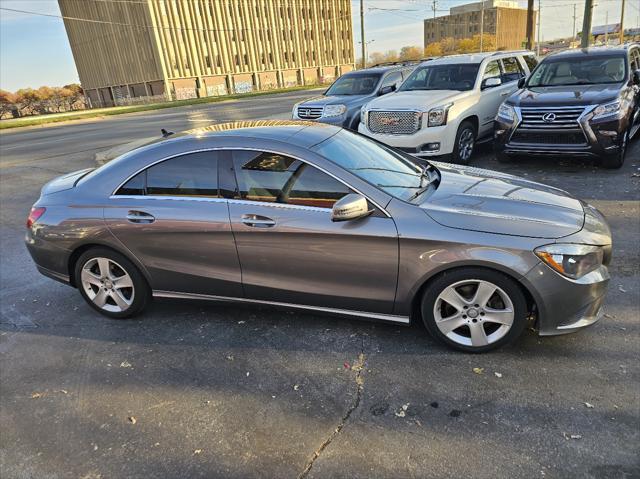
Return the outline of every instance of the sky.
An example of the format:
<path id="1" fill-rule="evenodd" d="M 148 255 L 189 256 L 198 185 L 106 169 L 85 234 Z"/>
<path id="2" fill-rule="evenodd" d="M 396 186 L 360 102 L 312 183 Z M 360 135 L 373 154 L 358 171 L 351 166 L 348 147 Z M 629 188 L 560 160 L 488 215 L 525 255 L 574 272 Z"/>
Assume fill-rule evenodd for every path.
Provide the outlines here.
<path id="1" fill-rule="evenodd" d="M 11 91 L 27 87 L 36 88 L 43 85 L 58 86 L 79 81 L 62 19 L 17 13 L 0 10 L 0 88 Z M 432 0 L 364 0 L 365 10 L 365 34 L 369 52 L 397 50 L 406 45 L 422 45 L 423 26 L 422 19 L 433 16 Z M 581 29 L 584 0 L 539 0 L 541 4 L 541 40 L 571 36 L 573 28 L 573 5 L 576 4 L 577 20 L 577 31 Z M 0 0 L 0 7 L 17 9 L 56 15 L 61 14 L 56 0 Z M 608 13 L 609 23 L 617 22 L 620 16 L 622 0 L 595 0 L 593 25 L 605 24 Z M 627 0 L 625 12 L 625 27 L 640 26 L 640 0 Z M 352 0 L 354 43 L 356 52 L 360 52 L 360 35 L 359 0 Z M 471 2 L 471 0 L 436 0 L 436 16 L 446 15 L 451 7 Z M 526 0 L 517 0 L 521 6 L 526 7 Z"/>

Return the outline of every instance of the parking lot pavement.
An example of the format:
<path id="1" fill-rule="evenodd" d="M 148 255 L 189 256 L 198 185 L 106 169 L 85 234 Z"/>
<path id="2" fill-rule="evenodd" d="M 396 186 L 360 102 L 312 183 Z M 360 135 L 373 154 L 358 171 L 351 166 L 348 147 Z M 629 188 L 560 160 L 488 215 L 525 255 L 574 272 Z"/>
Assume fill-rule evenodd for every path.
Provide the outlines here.
<path id="1" fill-rule="evenodd" d="M 506 166 L 496 163 L 487 147 L 473 159 L 474 166 L 502 170 L 563 188 L 602 209 L 612 225 L 615 240 L 611 283 L 604 320 L 579 334 L 541 339 L 529 331 L 513 346 L 483 356 L 454 353 L 435 343 L 419 325 L 403 327 L 276 309 L 190 301 L 156 301 L 142 318 L 119 322 L 100 317 L 84 304 L 77 291 L 38 275 L 22 243 L 24 220 L 43 183 L 61 173 L 90 166 L 97 150 L 161 127 L 160 119 L 151 114 L 84 124 L 35 130 L 0 136 L 1 212 L 0 319 L 0 473 L 7 478 L 38 477 L 69 478 L 228 477 L 471 478 L 640 477 L 638 454 L 640 422 L 639 332 L 640 276 L 640 138 L 633 142 L 623 169 L 608 172 L 583 161 L 522 159 Z M 293 100 L 275 100 L 267 115 L 286 114 Z M 264 99 L 246 104 L 238 115 L 263 110 Z M 228 107 L 218 105 L 202 112 L 222 120 Z M 186 122 L 177 113 L 172 128 Z"/>

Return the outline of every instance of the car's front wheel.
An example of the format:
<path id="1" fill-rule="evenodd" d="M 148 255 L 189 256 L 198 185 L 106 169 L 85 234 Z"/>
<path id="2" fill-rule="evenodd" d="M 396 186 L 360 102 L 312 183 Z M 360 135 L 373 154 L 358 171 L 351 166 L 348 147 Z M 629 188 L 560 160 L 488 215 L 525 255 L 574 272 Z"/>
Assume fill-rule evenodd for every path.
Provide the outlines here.
<path id="1" fill-rule="evenodd" d="M 75 282 L 83 297 L 91 307 L 106 316 L 115 319 L 122 319 L 131 317 L 141 312 L 146 306 L 150 298 L 150 289 L 145 279 L 136 266 L 124 256 L 107 248 L 92 248 L 81 255 L 78 259 L 75 266 Z"/>
<path id="2" fill-rule="evenodd" d="M 468 165 L 475 147 L 476 131 L 475 126 L 470 121 L 463 121 L 460 125 L 457 132 L 453 151 L 451 157 L 451 162 L 464 165 Z"/>
<path id="3" fill-rule="evenodd" d="M 467 352 L 480 353 L 499 347 L 516 339 L 522 332 L 526 326 L 527 304 L 524 295 L 515 281 L 500 272 L 482 268 L 462 268 L 442 274 L 429 284 L 423 294 L 421 306 L 422 317 L 426 327 L 433 337 L 453 348 Z"/>
<path id="4" fill-rule="evenodd" d="M 617 153 L 613 155 L 606 156 L 601 158 L 601 164 L 604 168 L 609 169 L 616 169 L 621 168 L 624 163 L 624 160 L 629 139 L 629 129 L 624 134 L 623 140 Z"/>

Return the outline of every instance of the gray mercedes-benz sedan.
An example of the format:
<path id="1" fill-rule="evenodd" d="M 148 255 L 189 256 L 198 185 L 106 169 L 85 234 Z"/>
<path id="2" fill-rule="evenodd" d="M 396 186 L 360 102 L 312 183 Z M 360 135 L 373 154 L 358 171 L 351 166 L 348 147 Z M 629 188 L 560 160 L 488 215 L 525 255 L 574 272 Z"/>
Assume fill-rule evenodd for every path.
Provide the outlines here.
<path id="1" fill-rule="evenodd" d="M 531 319 L 542 336 L 572 332 L 598 321 L 609 278 L 607 266 L 611 257 L 611 232 L 603 216 L 593 207 L 556 188 L 491 171 L 420 160 L 358 134 L 335 126 L 293 121 L 260 121 L 217 125 L 170 136 L 131 151 L 97 169 L 80 171 L 57 178 L 45 185 L 27 220 L 26 244 L 40 272 L 77 288 L 91 307 L 110 318 L 126 318 L 141 312 L 153 297 L 188 298 L 257 303 L 342 314 L 399 323 L 421 320 L 434 337 L 454 348 L 471 352 L 484 352 L 516 339 Z"/>

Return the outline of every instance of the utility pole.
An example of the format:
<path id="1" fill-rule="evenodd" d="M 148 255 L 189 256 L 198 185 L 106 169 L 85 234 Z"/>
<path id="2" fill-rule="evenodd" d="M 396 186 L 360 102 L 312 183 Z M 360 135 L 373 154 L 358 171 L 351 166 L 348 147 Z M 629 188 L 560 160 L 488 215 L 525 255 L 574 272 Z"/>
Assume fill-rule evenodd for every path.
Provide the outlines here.
<path id="1" fill-rule="evenodd" d="M 581 44 L 581 48 L 589 48 L 591 30 L 592 18 L 593 4 L 593 0 L 585 0 L 585 6 L 583 22 Z"/>
<path id="2" fill-rule="evenodd" d="M 361 33 L 361 42 L 362 52 L 361 50 L 362 58 L 362 68 L 364 69 L 366 66 L 366 54 L 365 49 L 366 51 L 365 37 L 364 14 L 364 0 L 360 0 L 360 11 Z"/>
<path id="3" fill-rule="evenodd" d="M 622 0 L 621 14 L 620 21 L 620 34 L 619 41 L 620 45 L 624 44 L 624 16 L 625 4 L 625 0 Z"/>
<path id="4" fill-rule="evenodd" d="M 484 26 L 484 11 L 485 1 L 481 0 L 481 8 L 480 29 L 480 51 L 482 54 L 483 50 L 483 46 Z"/>
<path id="5" fill-rule="evenodd" d="M 540 42 L 541 22 L 541 0 L 538 0 L 538 4 L 537 33 L 537 55 L 539 58 L 540 54 Z"/>
<path id="6" fill-rule="evenodd" d="M 432 4 L 433 16 L 434 21 L 436 17 L 437 4 L 437 0 L 433 0 Z M 435 24 L 434 27 L 435 29 Z"/>
<path id="7" fill-rule="evenodd" d="M 572 37 L 574 42 L 576 39 L 576 10 L 577 4 L 574 3 L 573 6 L 573 35 Z"/>
<path id="8" fill-rule="evenodd" d="M 528 0 L 527 11 L 526 37 L 526 50 L 533 50 L 533 40 L 534 18 L 534 0 Z"/>

